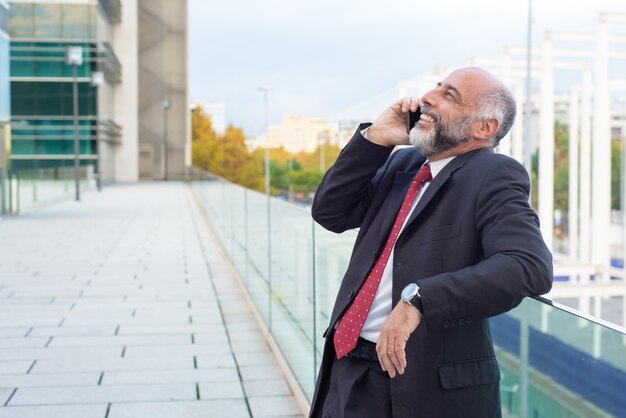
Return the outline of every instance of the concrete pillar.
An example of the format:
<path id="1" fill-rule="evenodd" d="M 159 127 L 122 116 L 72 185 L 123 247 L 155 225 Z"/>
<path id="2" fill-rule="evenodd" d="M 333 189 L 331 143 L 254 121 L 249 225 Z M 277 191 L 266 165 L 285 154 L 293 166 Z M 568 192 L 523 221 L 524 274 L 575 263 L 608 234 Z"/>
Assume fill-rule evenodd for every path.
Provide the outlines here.
<path id="1" fill-rule="evenodd" d="M 598 266 L 608 268 L 610 264 L 610 251 L 609 228 L 611 216 L 610 208 L 611 194 L 611 169 L 610 164 L 611 156 L 610 119 L 610 96 L 608 80 L 608 26 L 603 15 L 600 15 L 596 32 L 594 100 L 593 124 L 592 179 L 592 241 L 591 250 L 592 262 Z M 610 274 L 606 272 L 601 275 L 608 280 Z"/>
<path id="2" fill-rule="evenodd" d="M 524 133 L 523 133 L 525 124 L 524 117 L 525 119 L 524 110 L 524 95 L 521 83 L 517 81 L 513 86 L 513 90 L 512 92 L 516 101 L 517 107 L 517 112 L 516 121 L 512 129 L 513 130 L 512 141 L 512 157 L 523 164 Z"/>
<path id="3" fill-rule="evenodd" d="M 579 183 L 578 179 L 579 157 L 578 151 L 579 143 L 579 94 L 577 90 L 572 88 L 570 92 L 569 109 L 569 159 L 568 204 L 569 208 L 568 219 L 569 254 L 572 259 L 578 259 L 578 217 L 579 213 L 578 208 L 578 191 Z"/>
<path id="4" fill-rule="evenodd" d="M 579 215 L 580 219 L 579 258 L 582 262 L 587 262 L 591 261 L 591 157 L 591 79 L 589 69 L 584 69 L 582 78 L 580 132 L 581 130 L 580 145 L 580 210 Z"/>
<path id="5" fill-rule="evenodd" d="M 138 74 L 139 56 L 138 47 L 138 1 L 122 0 L 123 17 L 121 23 L 113 26 L 113 48 L 123 67 L 123 82 L 113 87 L 113 120 L 121 126 L 123 136 L 120 143 L 115 149 L 114 164 L 115 181 L 137 181 L 139 177 L 139 166 L 138 162 L 139 150 L 139 124 L 138 120 L 139 98 L 138 91 L 139 81 Z"/>
<path id="6" fill-rule="evenodd" d="M 541 73 L 540 132 L 538 190 L 538 203 L 542 234 L 548 248 L 552 251 L 553 245 L 554 190 L 554 78 L 551 34 L 546 32 L 543 45 Z"/>
<path id="7" fill-rule="evenodd" d="M 511 56 L 509 51 L 507 47 L 502 47 L 502 53 L 500 57 L 500 76 L 503 83 L 509 87 L 511 86 Z M 498 148 L 498 152 L 505 155 L 512 156 L 511 131 L 508 132 L 506 136 L 502 139 Z"/>

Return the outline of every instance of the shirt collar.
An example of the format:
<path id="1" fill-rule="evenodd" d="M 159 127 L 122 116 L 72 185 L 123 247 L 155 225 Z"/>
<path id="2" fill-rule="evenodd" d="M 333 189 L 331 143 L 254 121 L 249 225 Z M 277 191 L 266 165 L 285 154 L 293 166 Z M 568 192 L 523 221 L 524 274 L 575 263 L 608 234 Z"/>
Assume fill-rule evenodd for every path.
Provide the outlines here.
<path id="1" fill-rule="evenodd" d="M 433 179 L 438 175 L 449 162 L 453 160 L 456 156 L 453 156 L 435 161 L 427 161 L 429 160 L 425 161 L 430 164 L 431 174 Z"/>

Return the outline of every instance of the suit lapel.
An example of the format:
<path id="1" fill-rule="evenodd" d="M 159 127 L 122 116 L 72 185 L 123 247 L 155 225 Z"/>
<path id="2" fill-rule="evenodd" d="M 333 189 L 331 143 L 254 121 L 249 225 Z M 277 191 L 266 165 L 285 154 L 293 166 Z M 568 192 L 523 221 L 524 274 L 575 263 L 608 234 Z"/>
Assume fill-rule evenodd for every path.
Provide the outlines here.
<path id="1" fill-rule="evenodd" d="M 442 187 L 450 178 L 454 172 L 461 168 L 477 151 L 472 151 L 458 156 L 448 163 L 438 175 L 433 179 L 414 209 L 406 224 L 405 229 L 415 220 Z"/>
<path id="2" fill-rule="evenodd" d="M 399 171 L 395 173 L 394 182 L 388 196 L 388 198 L 383 208 L 383 217 L 380 230 L 379 246 L 383 245 L 389 234 L 411 182 L 417 172 L 426 159 L 422 157 L 414 165 L 415 169 L 411 171 Z"/>

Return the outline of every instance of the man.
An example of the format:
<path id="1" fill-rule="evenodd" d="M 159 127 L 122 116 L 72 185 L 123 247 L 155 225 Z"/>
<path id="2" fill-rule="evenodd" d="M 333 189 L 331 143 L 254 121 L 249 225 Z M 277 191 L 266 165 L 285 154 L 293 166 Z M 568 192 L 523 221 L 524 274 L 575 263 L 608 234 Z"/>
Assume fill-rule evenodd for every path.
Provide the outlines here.
<path id="1" fill-rule="evenodd" d="M 552 284 L 552 258 L 541 237 L 538 220 L 528 203 L 530 185 L 526 170 L 516 161 L 492 151 L 509 130 L 515 117 L 515 103 L 509 90 L 491 74 L 479 68 L 466 68 L 454 72 L 419 100 L 410 97 L 395 102 L 370 125 L 362 124 L 318 187 L 312 211 L 315 221 L 335 233 L 360 227 L 346 274 L 343 279 L 326 333 L 326 342 L 310 417 L 355 418 L 485 418 L 500 417 L 499 384 L 500 375 L 491 340 L 488 318 L 515 308 L 525 296 L 547 293 Z M 405 114 L 419 110 L 422 115 L 408 135 Z M 394 145 L 414 145 L 391 154 Z"/>

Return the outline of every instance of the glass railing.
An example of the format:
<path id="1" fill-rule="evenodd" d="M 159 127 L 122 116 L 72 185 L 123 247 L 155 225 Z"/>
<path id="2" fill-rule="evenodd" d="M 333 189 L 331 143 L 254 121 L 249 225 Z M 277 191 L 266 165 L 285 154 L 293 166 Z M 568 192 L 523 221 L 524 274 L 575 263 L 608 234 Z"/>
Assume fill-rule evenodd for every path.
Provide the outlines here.
<path id="1" fill-rule="evenodd" d="M 4 214 L 17 214 L 41 204 L 70 197 L 75 195 L 75 173 L 72 165 L 49 168 L 32 168 L 9 171 L 4 178 L 2 188 L 4 199 Z M 80 166 L 79 171 L 79 187 L 81 192 L 95 185 L 93 166 Z"/>
<path id="2" fill-rule="evenodd" d="M 280 349 L 306 397 L 311 400 L 323 343 L 321 334 L 327 325 L 342 276 L 346 269 L 356 233 L 351 231 L 339 235 L 327 231 L 313 222 L 309 210 L 244 188 L 208 174 L 194 171 L 191 177 L 191 186 L 243 281 L 257 309 Z M 608 324 L 542 298 L 529 298 L 513 311 L 489 320 L 501 370 L 501 397 L 504 417 L 546 418 L 561 417 L 626 417 L 626 329 Z"/>

